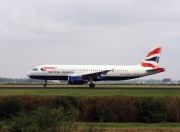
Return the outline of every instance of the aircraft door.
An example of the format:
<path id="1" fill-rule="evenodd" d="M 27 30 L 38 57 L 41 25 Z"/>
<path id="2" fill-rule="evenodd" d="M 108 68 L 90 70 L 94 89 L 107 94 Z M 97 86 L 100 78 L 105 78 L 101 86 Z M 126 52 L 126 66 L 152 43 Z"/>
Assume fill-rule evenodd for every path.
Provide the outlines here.
<path id="1" fill-rule="evenodd" d="M 139 67 L 134 67 L 134 75 L 139 75 Z"/>

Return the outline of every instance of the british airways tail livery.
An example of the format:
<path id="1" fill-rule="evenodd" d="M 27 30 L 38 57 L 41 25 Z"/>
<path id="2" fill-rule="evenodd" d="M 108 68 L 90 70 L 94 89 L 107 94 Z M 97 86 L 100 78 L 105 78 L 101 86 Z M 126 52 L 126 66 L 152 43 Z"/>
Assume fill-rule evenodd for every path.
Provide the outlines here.
<path id="1" fill-rule="evenodd" d="M 94 88 L 95 86 L 96 85 L 92 82 L 95 81 L 106 81 L 111 80 L 109 81 L 125 80 L 137 78 L 150 75 L 155 74 L 162 72 L 166 71 L 165 70 L 164 68 L 158 67 L 158 64 L 162 48 L 162 46 L 161 45 L 157 45 L 153 50 L 149 52 L 145 58 L 140 64 L 132 66 L 126 66 L 106 65 L 45 65 L 37 66 L 27 73 L 27 76 L 34 79 L 38 79 L 45 80 L 44 87 L 48 86 L 47 85 L 47 80 L 67 80 L 69 84 L 82 84 L 89 83 L 89 88 Z"/>

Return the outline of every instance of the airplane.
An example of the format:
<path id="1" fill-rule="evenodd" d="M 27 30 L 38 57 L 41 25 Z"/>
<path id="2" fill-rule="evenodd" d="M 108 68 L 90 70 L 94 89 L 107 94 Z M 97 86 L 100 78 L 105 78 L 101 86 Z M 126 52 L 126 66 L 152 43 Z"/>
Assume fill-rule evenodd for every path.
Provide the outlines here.
<path id="1" fill-rule="evenodd" d="M 67 80 L 69 85 L 70 84 L 82 84 L 89 83 L 89 87 L 91 88 L 95 88 L 94 80 L 95 81 L 115 81 L 133 79 L 155 74 L 160 73 L 165 71 L 165 68 L 158 67 L 158 64 L 162 48 L 162 46 L 158 44 L 154 49 L 149 52 L 143 61 L 139 64 L 131 66 L 105 65 L 41 65 L 34 68 L 26 74 L 29 78 L 36 79 L 45 80 L 44 87 L 48 86 L 47 85 L 47 80 Z"/>

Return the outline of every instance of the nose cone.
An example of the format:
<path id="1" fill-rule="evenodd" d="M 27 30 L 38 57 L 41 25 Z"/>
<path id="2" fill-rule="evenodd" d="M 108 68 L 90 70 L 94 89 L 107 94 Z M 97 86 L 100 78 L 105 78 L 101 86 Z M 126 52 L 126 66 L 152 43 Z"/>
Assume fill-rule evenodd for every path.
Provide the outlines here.
<path id="1" fill-rule="evenodd" d="M 31 73 L 32 72 L 28 72 L 26 75 L 28 76 L 26 77 L 30 77 Z"/>

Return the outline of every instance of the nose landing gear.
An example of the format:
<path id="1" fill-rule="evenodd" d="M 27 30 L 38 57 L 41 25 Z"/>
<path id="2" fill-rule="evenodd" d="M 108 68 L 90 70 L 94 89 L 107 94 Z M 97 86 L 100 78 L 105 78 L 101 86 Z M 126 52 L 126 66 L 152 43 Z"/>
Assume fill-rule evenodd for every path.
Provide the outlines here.
<path id="1" fill-rule="evenodd" d="M 43 86 L 44 86 L 45 89 L 47 86 L 47 80 L 45 80 L 45 82 Z"/>

